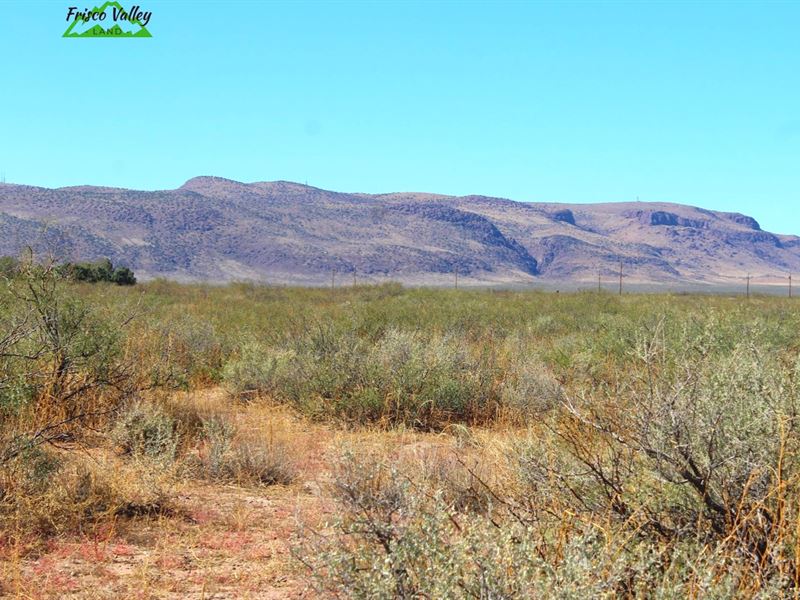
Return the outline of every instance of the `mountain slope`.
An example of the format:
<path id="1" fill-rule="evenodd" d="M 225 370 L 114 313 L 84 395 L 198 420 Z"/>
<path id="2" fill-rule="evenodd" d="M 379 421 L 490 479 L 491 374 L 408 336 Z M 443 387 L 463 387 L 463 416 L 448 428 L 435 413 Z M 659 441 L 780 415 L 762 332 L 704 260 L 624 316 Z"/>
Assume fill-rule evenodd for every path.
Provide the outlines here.
<path id="1" fill-rule="evenodd" d="M 592 281 L 599 272 L 613 277 L 621 264 L 628 280 L 644 282 L 729 282 L 749 274 L 778 276 L 800 270 L 800 238 L 763 232 L 753 217 L 666 203 L 629 203 L 578 205 L 527 203 L 481 196 L 453 197 L 433 194 L 399 193 L 376 195 L 333 192 L 289 182 L 262 182 L 247 184 L 216 177 L 196 177 L 175 190 L 153 192 L 86 186 L 54 189 L 6 184 L 0 185 L 0 254 L 17 254 L 26 244 L 71 260 L 86 260 L 105 256 L 134 268 L 139 276 L 218 281 L 249 279 L 304 284 L 329 282 L 332 271 L 346 278 L 355 271 L 362 281 L 393 279 L 414 283 L 450 283 L 456 270 L 464 279 L 489 282 Z"/>

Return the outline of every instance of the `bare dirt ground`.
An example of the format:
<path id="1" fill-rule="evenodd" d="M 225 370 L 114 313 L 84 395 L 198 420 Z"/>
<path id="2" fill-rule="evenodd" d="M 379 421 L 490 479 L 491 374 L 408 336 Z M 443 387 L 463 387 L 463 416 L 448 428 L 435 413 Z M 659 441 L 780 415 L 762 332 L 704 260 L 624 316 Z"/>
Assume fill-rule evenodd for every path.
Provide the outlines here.
<path id="1" fill-rule="evenodd" d="M 3 573 L 6 597 L 39 598 L 202 598 L 209 599 L 246 598 L 310 598 L 290 556 L 290 545 L 296 533 L 298 516 L 308 519 L 319 512 L 319 501 L 312 495 L 293 488 L 249 490 L 232 487 L 206 486 L 188 490 L 175 500 L 176 516 L 157 520 L 142 519 L 99 528 L 87 534 L 51 540 L 41 556 L 8 561 Z"/>

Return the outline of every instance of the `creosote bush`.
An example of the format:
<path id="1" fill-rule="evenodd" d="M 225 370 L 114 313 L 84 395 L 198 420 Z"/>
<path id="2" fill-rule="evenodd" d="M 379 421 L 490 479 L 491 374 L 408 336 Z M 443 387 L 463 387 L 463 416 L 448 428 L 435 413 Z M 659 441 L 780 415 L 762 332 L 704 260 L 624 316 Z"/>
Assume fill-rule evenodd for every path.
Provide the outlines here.
<path id="1" fill-rule="evenodd" d="M 500 398 L 495 379 L 495 356 L 467 347 L 452 335 L 433 336 L 390 328 L 374 341 L 361 338 L 352 331 L 320 326 L 276 350 L 252 341 L 242 346 L 238 357 L 225 367 L 225 377 L 233 389 L 240 392 L 261 391 L 291 403 L 305 413 L 317 419 L 334 417 L 354 423 L 381 422 L 388 425 L 404 424 L 425 429 L 442 427 L 450 422 L 487 422 L 498 414 Z"/>
<path id="2" fill-rule="evenodd" d="M 695 539 L 735 546 L 736 553 L 760 578 L 797 576 L 794 558 L 785 554 L 786 542 L 796 540 L 790 525 L 800 518 L 796 501 L 800 474 L 796 457 L 798 445 L 798 366 L 757 343 L 761 333 L 749 330 L 742 340 L 733 340 L 712 319 L 699 331 L 683 329 L 673 347 L 662 324 L 641 339 L 633 354 L 642 367 L 623 378 L 625 385 L 584 400 L 566 402 L 560 419 L 553 423 L 556 451 L 541 453 L 538 442 L 527 454 L 525 471 L 539 492 L 569 500 L 570 510 L 590 515 L 605 514 L 624 523 L 634 522 L 640 530 L 666 541 Z"/>
<path id="3" fill-rule="evenodd" d="M 572 512 L 571 498 L 514 492 L 525 488 L 508 481 L 505 488 L 495 483 L 485 492 L 491 501 L 480 512 L 448 495 L 437 482 L 414 467 L 397 465 L 389 457 L 349 450 L 334 471 L 331 492 L 337 503 L 336 517 L 327 533 L 308 533 L 295 549 L 298 560 L 308 568 L 311 582 L 323 596 L 347 598 L 610 598 L 762 598 L 791 597 L 796 581 L 793 570 L 753 562 L 746 551 L 748 546 L 730 535 L 716 538 L 692 535 L 663 538 L 634 518 L 615 520 L 613 512 L 591 511 Z M 795 554 L 794 530 L 797 515 L 774 545 L 774 552 L 793 562 Z M 515 447 L 509 447 L 507 459 L 514 462 L 522 458 Z"/>

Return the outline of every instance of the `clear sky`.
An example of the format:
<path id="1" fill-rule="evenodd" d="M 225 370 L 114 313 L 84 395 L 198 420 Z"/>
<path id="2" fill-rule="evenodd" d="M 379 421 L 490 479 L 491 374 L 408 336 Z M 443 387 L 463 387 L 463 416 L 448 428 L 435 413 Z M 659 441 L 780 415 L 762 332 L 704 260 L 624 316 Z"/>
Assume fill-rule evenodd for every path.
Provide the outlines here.
<path id="1" fill-rule="evenodd" d="M 800 2 L 732 3 L 355 2 L 304 3 L 136 1 L 154 14 L 148 27 L 152 40 L 63 40 L 67 7 L 77 2 L 0 1 L 0 170 L 9 182 L 49 186 L 92 184 L 151 189 L 174 188 L 194 175 L 216 175 L 243 181 L 294 180 L 337 191 L 475 193 L 532 201 L 585 202 L 642 200 L 677 202 L 752 214 L 769 230 L 800 234 Z"/>

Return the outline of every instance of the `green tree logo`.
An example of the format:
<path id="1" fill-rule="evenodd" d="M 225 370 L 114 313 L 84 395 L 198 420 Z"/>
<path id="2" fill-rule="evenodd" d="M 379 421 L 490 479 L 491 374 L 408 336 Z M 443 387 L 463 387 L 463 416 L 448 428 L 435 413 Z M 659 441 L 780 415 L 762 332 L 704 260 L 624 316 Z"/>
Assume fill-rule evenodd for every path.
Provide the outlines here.
<path id="1" fill-rule="evenodd" d="M 71 21 L 62 37 L 69 38 L 151 38 L 151 34 L 142 22 L 127 10 L 118 2 L 113 0 L 105 2 L 100 8 L 96 7 L 87 13 L 95 15 L 106 15 L 100 22 L 83 19 L 80 14 L 68 13 L 68 17 Z"/>

